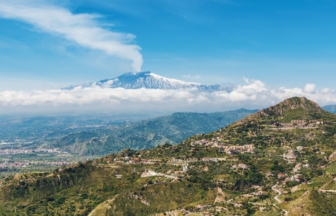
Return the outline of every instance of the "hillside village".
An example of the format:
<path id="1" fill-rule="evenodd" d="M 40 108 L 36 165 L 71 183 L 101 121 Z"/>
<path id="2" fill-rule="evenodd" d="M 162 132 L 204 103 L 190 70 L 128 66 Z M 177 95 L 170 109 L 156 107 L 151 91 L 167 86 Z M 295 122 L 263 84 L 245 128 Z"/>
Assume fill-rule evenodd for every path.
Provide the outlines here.
<path id="1" fill-rule="evenodd" d="M 54 153 L 66 153 L 68 152 L 63 152 L 58 149 L 59 148 L 49 149 L 43 148 L 40 148 L 36 149 L 8 149 L 0 150 L 0 155 L 4 155 L 17 154 L 25 154 L 41 152 Z"/>
<path id="2" fill-rule="evenodd" d="M 335 122 L 336 116 L 320 109 L 318 105 L 304 98 L 291 98 L 277 105 L 246 117 L 229 126 L 208 134 L 201 134 L 192 136 L 177 145 L 163 144 L 151 149 L 137 151 L 129 149 L 94 160 L 62 167 L 51 174 L 26 174 L 2 179 L 2 200 L 7 206 L 0 205 L 0 210 L 4 211 L 9 206 L 13 207 L 9 212 L 14 213 L 13 203 L 20 203 L 20 212 L 35 215 L 45 214 L 76 215 L 188 215 L 196 214 L 205 215 L 332 215 L 336 210 L 332 204 L 336 201 L 336 162 L 336 127 Z M 42 185 L 34 181 L 27 183 L 27 179 L 44 179 Z M 55 192 L 47 194 L 45 188 L 55 188 Z M 32 196 L 39 197 L 36 201 L 27 201 Z M 279 125 L 280 120 L 293 125 Z M 4 201 L 6 196 L 11 197 L 11 201 Z M 297 108 L 301 112 L 294 112 Z M 25 191 L 20 190 L 25 187 Z"/>

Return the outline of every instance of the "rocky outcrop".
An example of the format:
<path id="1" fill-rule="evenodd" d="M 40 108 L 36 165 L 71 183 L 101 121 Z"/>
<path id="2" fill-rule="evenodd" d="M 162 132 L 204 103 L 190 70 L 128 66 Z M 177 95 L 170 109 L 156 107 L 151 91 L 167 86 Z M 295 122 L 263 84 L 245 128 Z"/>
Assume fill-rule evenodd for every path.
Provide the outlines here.
<path id="1" fill-rule="evenodd" d="M 328 159 L 330 163 L 331 162 L 335 161 L 336 157 L 336 151 L 334 151 L 329 157 Z"/>

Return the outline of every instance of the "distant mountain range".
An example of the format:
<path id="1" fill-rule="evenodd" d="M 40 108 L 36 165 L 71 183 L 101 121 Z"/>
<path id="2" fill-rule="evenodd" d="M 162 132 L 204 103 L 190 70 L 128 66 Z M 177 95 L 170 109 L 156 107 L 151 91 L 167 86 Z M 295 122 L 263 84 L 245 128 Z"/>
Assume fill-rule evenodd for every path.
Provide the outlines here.
<path id="1" fill-rule="evenodd" d="M 72 133 L 58 139 L 52 143 L 52 147 L 55 147 L 63 149 L 71 153 L 81 155 L 105 155 L 114 152 L 119 152 L 126 148 L 137 150 L 152 148 L 164 143 L 176 144 L 191 136 L 196 134 L 207 133 L 217 130 L 230 124 L 248 115 L 257 111 L 258 110 L 254 110 L 238 109 L 240 110 L 212 113 L 175 113 L 171 115 L 164 116 L 122 126 L 123 125 L 115 125 L 108 127 L 74 133 Z"/>
<path id="2" fill-rule="evenodd" d="M 334 113 L 336 113 L 336 105 L 329 105 L 322 107 L 322 108 L 329 112 Z"/>
<path id="3" fill-rule="evenodd" d="M 205 85 L 197 83 L 183 81 L 174 79 L 166 78 L 150 72 L 141 72 L 135 73 L 129 72 L 131 73 L 126 73 L 116 78 L 111 79 L 107 79 L 96 82 L 92 82 L 87 84 L 72 86 L 63 89 L 71 90 L 77 87 L 86 88 L 98 86 L 104 88 L 114 88 L 137 89 L 144 88 L 153 89 L 188 89 L 195 88 L 202 91 L 221 91 L 225 90 L 230 92 L 232 88 L 219 85 Z"/>

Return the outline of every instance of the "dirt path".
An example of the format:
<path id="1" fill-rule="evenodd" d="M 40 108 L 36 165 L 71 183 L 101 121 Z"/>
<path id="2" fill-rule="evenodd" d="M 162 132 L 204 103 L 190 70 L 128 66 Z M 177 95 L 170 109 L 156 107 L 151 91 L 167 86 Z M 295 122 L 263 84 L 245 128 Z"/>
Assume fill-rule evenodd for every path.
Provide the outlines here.
<path id="1" fill-rule="evenodd" d="M 91 212 L 88 216 L 98 216 L 105 215 L 106 211 L 107 210 L 111 208 L 112 207 L 108 204 L 110 204 L 119 196 L 117 195 L 112 198 L 113 199 L 107 200 L 105 201 L 100 204 L 93 210 Z"/>

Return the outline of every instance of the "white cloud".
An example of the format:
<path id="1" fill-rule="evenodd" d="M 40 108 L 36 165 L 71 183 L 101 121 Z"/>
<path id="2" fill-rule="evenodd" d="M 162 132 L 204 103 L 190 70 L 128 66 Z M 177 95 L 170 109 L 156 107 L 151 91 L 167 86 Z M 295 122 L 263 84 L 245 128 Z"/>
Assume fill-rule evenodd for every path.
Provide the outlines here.
<path id="1" fill-rule="evenodd" d="M 305 85 L 304 88 L 304 92 L 311 93 L 313 93 L 315 91 L 316 87 L 316 85 L 315 84 L 311 84 L 309 83 Z"/>
<path id="2" fill-rule="evenodd" d="M 200 77 L 200 75 L 193 75 L 195 76 L 189 75 L 183 75 L 184 78 L 193 79 L 199 79 Z"/>
<path id="3" fill-rule="evenodd" d="M 55 109 L 61 111 L 70 109 L 74 110 L 89 109 L 96 109 L 112 111 L 132 112 L 141 111 L 167 111 L 171 112 L 178 111 L 193 111 L 204 112 L 221 111 L 243 107 L 248 108 L 264 108 L 273 105 L 290 97 L 297 96 L 304 96 L 320 104 L 321 106 L 329 104 L 336 104 L 336 90 L 332 89 L 325 89 L 306 92 L 305 89 L 295 88 L 287 88 L 283 87 L 275 89 L 269 89 L 261 80 L 250 80 L 248 84 L 244 85 L 238 85 L 230 92 L 225 91 L 207 92 L 201 92 L 196 89 L 162 90 L 163 89 L 144 89 L 102 88 L 97 86 L 86 88 L 77 87 L 72 90 L 25 91 L 6 91 L 0 92 L 0 106 L 2 111 L 13 111 L 17 109 L 24 109 L 24 111 L 49 110 Z"/>
<path id="4" fill-rule="evenodd" d="M 46 1 L 18 0 L 0 0 L 0 17 L 7 19 L 13 19 L 22 21 L 31 24 L 41 31 L 56 35 L 77 43 L 78 44 L 84 47 L 103 51 L 109 55 L 111 55 L 130 60 L 134 63 L 131 64 L 135 71 L 141 71 L 141 67 L 143 62 L 142 56 L 138 50 L 142 50 L 139 46 L 132 44 L 135 36 L 131 34 L 115 32 L 110 31 L 101 27 L 101 25 L 96 19 L 100 16 L 88 14 L 73 14 L 67 9 L 46 3 Z"/>

